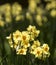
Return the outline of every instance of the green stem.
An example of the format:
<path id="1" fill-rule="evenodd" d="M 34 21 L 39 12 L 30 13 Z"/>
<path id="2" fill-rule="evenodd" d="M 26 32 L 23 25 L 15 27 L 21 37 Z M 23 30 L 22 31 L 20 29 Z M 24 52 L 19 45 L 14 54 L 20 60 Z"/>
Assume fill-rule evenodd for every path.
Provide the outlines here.
<path id="1" fill-rule="evenodd" d="M 1 59 L 0 64 L 2 64 L 2 63 L 4 60 L 4 58 L 5 60 L 8 55 L 7 55 L 5 56 L 4 56 L 2 60 Z"/>

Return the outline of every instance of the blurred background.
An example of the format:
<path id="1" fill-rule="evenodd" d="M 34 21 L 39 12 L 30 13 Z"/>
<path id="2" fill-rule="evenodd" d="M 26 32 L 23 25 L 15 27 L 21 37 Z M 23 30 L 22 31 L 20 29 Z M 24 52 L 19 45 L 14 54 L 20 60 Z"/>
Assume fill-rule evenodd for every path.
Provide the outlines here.
<path id="1" fill-rule="evenodd" d="M 33 25 L 37 27 L 37 29 L 39 29 L 41 31 L 39 36 L 38 39 L 39 39 L 41 43 L 45 43 L 44 42 L 48 44 L 50 48 L 50 56 L 47 60 L 43 61 L 45 62 L 41 61 L 40 64 L 36 61 L 38 63 L 34 65 L 55 65 L 56 65 L 56 0 L 0 0 L 0 65 L 26 65 L 27 63 L 26 64 L 26 60 L 25 59 L 23 64 L 21 63 L 22 59 L 18 59 L 22 57 L 18 57 L 15 55 L 14 55 L 6 39 L 7 36 L 11 33 L 17 30 L 24 31 L 22 30 L 26 30 L 26 29 L 29 25 Z M 16 60 L 15 56 L 16 57 L 17 57 L 17 60 Z M 28 65 L 32 65 L 34 64 L 29 64 Z M 24 58 L 23 56 L 22 58 Z"/>

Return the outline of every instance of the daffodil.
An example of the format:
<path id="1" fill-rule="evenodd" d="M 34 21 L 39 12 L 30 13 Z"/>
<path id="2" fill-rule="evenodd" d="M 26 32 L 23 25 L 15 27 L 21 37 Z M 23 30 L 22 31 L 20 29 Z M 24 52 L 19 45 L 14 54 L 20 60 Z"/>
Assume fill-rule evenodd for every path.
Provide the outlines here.
<path id="1" fill-rule="evenodd" d="M 26 12 L 26 18 L 30 20 L 31 21 L 32 21 L 32 17 L 30 12 Z"/>
<path id="2" fill-rule="evenodd" d="M 43 55 L 42 53 L 43 57 L 42 58 L 44 59 L 50 56 L 49 48 L 48 44 L 43 44 L 42 48 L 43 50 Z"/>
<path id="3" fill-rule="evenodd" d="M 9 44 L 12 49 L 13 47 L 12 35 L 10 33 L 10 35 L 5 38 L 8 39 Z"/>
<path id="4" fill-rule="evenodd" d="M 18 29 L 17 31 L 13 33 L 13 39 L 15 43 L 19 43 L 17 42 L 21 41 L 21 33 Z"/>
<path id="5" fill-rule="evenodd" d="M 19 15 L 21 13 L 22 9 L 21 5 L 19 5 L 16 1 L 12 6 L 12 15 L 15 16 Z"/>
<path id="6" fill-rule="evenodd" d="M 34 41 L 30 48 L 30 52 L 31 54 L 35 54 L 35 49 L 40 46 L 40 42 L 37 40 L 38 41 Z"/>
<path id="7" fill-rule="evenodd" d="M 29 7 L 28 7 L 30 12 L 33 13 L 35 12 L 37 5 L 36 1 L 34 0 L 29 0 Z"/>
<path id="8" fill-rule="evenodd" d="M 42 47 L 44 52 L 48 52 L 49 51 L 49 47 L 48 44 L 43 44 L 43 46 Z"/>
<path id="9" fill-rule="evenodd" d="M 40 46 L 40 44 L 39 40 L 35 40 L 37 41 L 34 41 L 33 45 L 37 45 L 35 46 L 38 47 Z"/>
<path id="10" fill-rule="evenodd" d="M 21 47 L 22 45 L 25 49 L 26 48 L 30 47 L 30 43 L 26 41 L 24 43 L 22 40 Z"/>
<path id="11" fill-rule="evenodd" d="M 22 55 L 26 55 L 27 49 L 23 48 L 19 49 L 18 49 L 16 53 Z"/>
<path id="12" fill-rule="evenodd" d="M 29 25 L 27 29 L 27 31 L 34 32 L 36 29 L 36 27 L 31 25 Z"/>
<path id="13" fill-rule="evenodd" d="M 6 16 L 5 19 L 6 22 L 9 23 L 12 21 L 12 17 L 10 16 Z"/>
<path id="14" fill-rule="evenodd" d="M 37 47 L 35 50 L 35 57 L 41 59 L 42 57 L 42 48 L 41 47 Z"/>
<path id="15" fill-rule="evenodd" d="M 42 15 L 37 14 L 35 18 L 38 25 L 41 26 L 42 26 Z"/>
<path id="16" fill-rule="evenodd" d="M 29 53 L 35 55 L 35 48 L 31 48 L 29 52 L 31 52 Z"/>
<path id="17" fill-rule="evenodd" d="M 17 15 L 15 18 L 16 21 L 24 20 L 22 19 L 24 18 L 23 15 Z"/>
<path id="18" fill-rule="evenodd" d="M 30 39 L 30 37 L 27 31 L 23 31 L 21 37 L 23 42 L 24 41 L 29 41 Z"/>
<path id="19" fill-rule="evenodd" d="M 30 39 L 33 40 L 35 39 L 36 36 L 37 38 L 40 32 L 40 30 L 37 30 L 35 26 L 29 25 L 29 28 L 28 26 L 27 30 L 30 36 Z"/>
<path id="20" fill-rule="evenodd" d="M 54 9 L 52 10 L 51 10 L 50 14 L 52 17 L 56 17 L 56 10 Z"/>
<path id="21" fill-rule="evenodd" d="M 3 20 L 0 20 L 0 25 L 2 28 L 5 24 Z"/>

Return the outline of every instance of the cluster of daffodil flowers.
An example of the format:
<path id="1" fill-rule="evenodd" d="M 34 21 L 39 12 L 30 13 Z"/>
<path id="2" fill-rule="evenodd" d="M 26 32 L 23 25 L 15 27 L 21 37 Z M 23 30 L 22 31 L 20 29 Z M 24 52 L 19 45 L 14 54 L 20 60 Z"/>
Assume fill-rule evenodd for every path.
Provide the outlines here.
<path id="1" fill-rule="evenodd" d="M 29 25 L 29 28 L 28 26 L 27 31 L 23 31 L 21 32 L 18 30 L 17 30 L 11 34 L 7 37 L 6 36 L 6 40 L 7 38 L 10 46 L 10 47 L 15 49 L 16 50 L 16 54 L 22 55 L 26 55 L 28 51 L 31 55 L 32 54 L 36 56 L 35 57 L 40 59 L 44 59 L 50 56 L 49 48 L 48 44 L 43 44 L 41 47 L 40 43 L 41 44 L 39 41 L 38 39 L 37 41 L 37 38 L 40 32 L 40 30 L 37 30 L 35 26 Z"/>
<path id="2" fill-rule="evenodd" d="M 0 26 L 2 26 L 3 28 L 4 25 L 13 21 L 14 18 L 16 22 L 17 21 L 18 21 L 23 19 L 22 10 L 22 9 L 21 5 L 16 2 L 15 3 L 11 5 L 11 4 L 8 3 L 3 5 L 0 5 Z"/>
<path id="3" fill-rule="evenodd" d="M 45 17 L 46 12 L 45 8 L 44 10 L 42 6 L 38 6 L 38 4 L 41 5 L 40 2 L 41 4 L 41 0 L 29 0 L 28 12 L 27 10 L 26 14 L 26 18 L 30 20 L 31 21 L 33 21 L 33 16 L 34 18 L 34 19 L 39 26 L 42 26 L 43 24 L 43 22 L 47 22 L 48 20 L 46 16 Z"/>
<path id="4" fill-rule="evenodd" d="M 27 11 L 24 10 L 23 9 L 22 7 L 19 3 L 15 2 L 15 3 L 11 5 L 8 3 L 0 6 L 0 26 L 3 26 L 7 23 L 9 23 L 13 21 L 13 19 L 16 21 L 24 20 L 26 16 L 26 20 L 27 19 L 31 22 L 33 22 L 33 18 L 39 26 L 40 26 L 44 25 L 42 24 L 48 21 L 48 17 L 46 15 L 47 13 L 51 16 L 55 18 L 56 16 L 56 1 L 54 0 L 44 0 L 44 2 L 46 2 L 45 8 L 42 3 L 41 5 L 41 0 L 28 0 L 28 4 L 29 4 L 27 9 L 26 10 Z M 27 15 L 23 15 L 25 14 L 26 14 Z M 26 12 L 24 13 L 24 11 Z"/>
<path id="5" fill-rule="evenodd" d="M 31 47 L 30 53 L 35 55 L 35 57 L 39 59 L 43 59 L 44 61 L 44 59 L 49 57 L 50 55 L 49 48 L 48 44 L 43 44 L 41 47 L 40 43 L 41 44 L 39 41 L 39 40 L 35 41 L 34 41 Z"/>
<path id="6" fill-rule="evenodd" d="M 54 18 L 56 17 L 56 1 L 54 0 L 42 0 L 46 3 L 44 8 L 43 4 L 41 4 L 41 0 L 29 0 L 28 12 L 26 12 L 26 18 L 30 20 L 31 21 L 33 21 L 33 15 L 36 22 L 39 26 L 40 26 L 44 25 L 42 24 L 48 21 L 48 17 L 46 16 L 47 14 Z"/>
<path id="7" fill-rule="evenodd" d="M 49 13 L 50 11 L 50 16 L 54 17 L 52 18 L 56 17 L 56 0 L 46 0 L 46 2 L 48 2 L 46 6 L 46 9 Z"/>

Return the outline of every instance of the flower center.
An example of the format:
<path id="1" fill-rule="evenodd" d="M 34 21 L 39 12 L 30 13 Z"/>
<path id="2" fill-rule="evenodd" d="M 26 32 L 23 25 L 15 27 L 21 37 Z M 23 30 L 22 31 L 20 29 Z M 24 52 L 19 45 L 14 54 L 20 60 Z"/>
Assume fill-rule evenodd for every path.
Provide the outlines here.
<path id="1" fill-rule="evenodd" d="M 20 35 L 16 35 L 16 38 L 20 37 L 18 36 Z"/>
<path id="2" fill-rule="evenodd" d="M 26 36 L 23 36 L 23 40 L 26 40 Z"/>
<path id="3" fill-rule="evenodd" d="M 48 48 L 45 48 L 45 51 L 48 51 Z"/>
<path id="4" fill-rule="evenodd" d="M 23 49 L 22 51 L 21 49 L 20 53 L 24 53 Z"/>
<path id="5" fill-rule="evenodd" d="M 38 56 L 40 53 L 40 51 L 37 51 Z"/>

